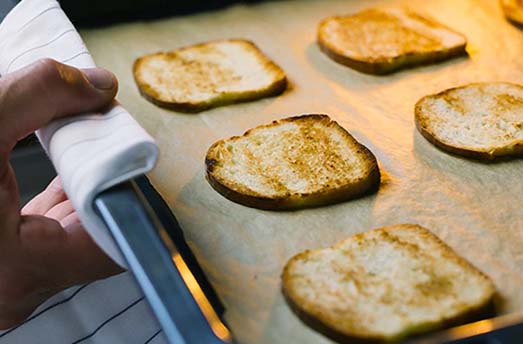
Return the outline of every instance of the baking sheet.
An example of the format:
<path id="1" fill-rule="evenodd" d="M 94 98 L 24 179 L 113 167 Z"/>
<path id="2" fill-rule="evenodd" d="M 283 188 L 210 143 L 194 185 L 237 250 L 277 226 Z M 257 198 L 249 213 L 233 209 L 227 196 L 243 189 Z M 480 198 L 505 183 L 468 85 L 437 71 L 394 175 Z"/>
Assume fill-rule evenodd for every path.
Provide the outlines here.
<path id="1" fill-rule="evenodd" d="M 426 226 L 493 279 L 499 291 L 497 305 L 501 314 L 523 310 L 523 159 L 487 164 L 451 156 L 432 146 L 414 129 L 413 112 L 414 103 L 424 95 L 471 82 L 486 81 L 502 81 L 523 82 L 523 32 L 506 22 L 496 0 L 440 1 L 312 1 L 276 1 L 253 5 L 239 5 L 215 12 L 153 21 L 124 24 L 81 32 L 98 65 L 111 69 L 120 79 L 119 100 L 158 141 L 161 152 L 159 164 L 149 177 L 170 206 L 184 229 L 190 245 L 227 309 L 226 319 L 240 343 L 329 343 L 328 339 L 307 328 L 289 310 L 280 292 L 280 272 L 287 259 L 305 249 L 329 246 L 353 234 L 384 225 L 409 222 Z M 214 191 L 204 179 L 204 158 L 207 148 L 216 140 L 239 134 L 254 126 L 301 113 L 327 113 L 348 130 L 377 156 L 384 177 L 378 194 L 338 205 L 292 212 L 274 212 L 252 209 L 230 202 Z M 287 72 L 291 85 L 289 90 L 279 97 L 214 109 L 198 114 L 181 114 L 156 107 L 140 97 L 132 77 L 133 60 L 144 54 L 208 40 L 241 36 L 252 40 Z M 405 4 L 429 14 L 468 37 L 470 55 L 433 66 L 418 68 L 383 77 L 364 75 L 335 63 L 322 54 L 315 43 L 316 26 L 321 19 L 329 15 L 351 13 L 371 6 Z"/>

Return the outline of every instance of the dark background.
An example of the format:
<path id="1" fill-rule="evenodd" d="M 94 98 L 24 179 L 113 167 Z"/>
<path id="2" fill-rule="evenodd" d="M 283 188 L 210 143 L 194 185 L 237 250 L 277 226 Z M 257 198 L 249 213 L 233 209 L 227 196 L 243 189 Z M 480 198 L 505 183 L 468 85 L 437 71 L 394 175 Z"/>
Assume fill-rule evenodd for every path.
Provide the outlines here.
<path id="1" fill-rule="evenodd" d="M 0 0 L 0 20 L 4 18 L 5 16 L 9 11 L 18 1 L 14 0 Z"/>
<path id="2" fill-rule="evenodd" d="M 263 1 L 261 0 L 156 0 L 60 0 L 58 1 L 73 23 L 78 26 L 92 26 L 105 25 L 118 22 L 141 19 L 151 19 L 168 16 L 179 15 L 202 11 L 206 11 L 221 8 L 231 4 L 240 2 L 249 3 Z M 20 0 L 0 0 L 0 20 L 8 13 L 8 11 Z"/>
<path id="3" fill-rule="evenodd" d="M 175 15 L 181 15 L 195 12 L 212 10 L 224 7 L 233 3 L 242 2 L 246 3 L 257 2 L 261 0 L 152 0 L 59 0 L 62 7 L 72 21 L 79 26 L 86 26 L 101 25 L 124 21 L 140 19 L 149 19 Z"/>

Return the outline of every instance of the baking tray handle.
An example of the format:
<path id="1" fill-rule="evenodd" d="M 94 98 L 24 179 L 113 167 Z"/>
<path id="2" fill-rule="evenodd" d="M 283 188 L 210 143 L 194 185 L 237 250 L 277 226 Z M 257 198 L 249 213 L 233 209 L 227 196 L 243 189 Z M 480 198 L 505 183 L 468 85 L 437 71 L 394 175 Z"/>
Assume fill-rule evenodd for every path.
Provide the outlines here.
<path id="1" fill-rule="evenodd" d="M 128 181 L 99 194 L 94 202 L 94 207 L 109 229 L 152 308 L 166 336 L 171 343 L 189 344 L 196 343 L 233 343 L 231 333 L 219 317 L 191 271 L 147 200 L 134 181 Z"/>

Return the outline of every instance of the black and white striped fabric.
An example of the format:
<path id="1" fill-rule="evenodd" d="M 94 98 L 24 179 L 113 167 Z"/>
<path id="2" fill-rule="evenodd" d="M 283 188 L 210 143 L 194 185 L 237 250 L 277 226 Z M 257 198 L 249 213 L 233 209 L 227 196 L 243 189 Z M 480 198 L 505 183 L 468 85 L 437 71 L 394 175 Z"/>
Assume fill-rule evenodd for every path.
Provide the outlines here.
<path id="1" fill-rule="evenodd" d="M 131 275 L 127 272 L 110 278 L 79 286 L 73 287 L 56 295 L 43 304 L 23 323 L 6 331 L 0 331 L 0 344 L 44 344 L 51 343 L 56 344 L 91 343 L 138 344 L 147 343 L 162 344 L 167 342 L 149 307 L 140 290 L 135 284 Z"/>
<path id="2" fill-rule="evenodd" d="M 94 197 L 100 192 L 114 185 L 150 171 L 154 167 L 158 156 L 158 148 L 153 139 L 120 104 L 116 103 L 103 113 L 90 113 L 58 120 L 39 130 L 37 135 L 61 178 L 64 189 L 72 202 L 84 226 L 98 245 L 117 262 L 124 267 L 125 263 L 104 224 L 95 214 L 92 206 Z M 5 18 L 0 26 L 0 74 L 4 75 L 24 67 L 42 58 L 50 58 L 80 68 L 95 67 L 94 62 L 82 39 L 56 0 L 24 0 L 17 5 Z"/>

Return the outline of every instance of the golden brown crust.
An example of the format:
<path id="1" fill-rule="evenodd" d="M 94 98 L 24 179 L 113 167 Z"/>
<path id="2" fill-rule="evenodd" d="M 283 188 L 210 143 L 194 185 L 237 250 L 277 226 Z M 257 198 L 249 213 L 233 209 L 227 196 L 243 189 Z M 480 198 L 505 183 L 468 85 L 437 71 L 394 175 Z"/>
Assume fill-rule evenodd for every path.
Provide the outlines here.
<path id="1" fill-rule="evenodd" d="M 247 131 L 241 136 L 237 136 L 214 143 L 209 149 L 205 158 L 206 170 L 206 178 L 212 187 L 222 195 L 232 201 L 251 207 L 268 210 L 284 210 L 313 207 L 336 203 L 355 198 L 376 191 L 380 182 L 380 173 L 375 156 L 363 145 L 357 141 L 342 127 L 325 115 L 308 114 L 274 121 L 268 124 L 259 126 Z M 358 179 L 355 183 L 347 184 L 335 189 L 327 187 L 314 193 L 288 194 L 282 197 L 274 197 L 266 196 L 222 178 L 214 173 L 216 163 L 219 159 L 216 155 L 218 147 L 222 146 L 225 142 L 231 142 L 250 135 L 255 130 L 277 126 L 283 123 L 303 120 L 324 121 L 329 125 L 335 125 L 340 129 L 346 139 L 356 146 L 361 153 L 365 156 L 365 160 L 368 165 L 365 175 Z"/>
<path id="2" fill-rule="evenodd" d="M 443 252 L 445 258 L 453 261 L 467 271 L 472 272 L 486 281 L 490 289 L 485 299 L 474 307 L 464 308 L 453 317 L 442 319 L 438 322 L 424 324 L 404 329 L 404 332 L 392 338 L 352 329 L 343 331 L 334 327 L 332 319 L 311 304 L 309 300 L 296 293 L 292 286 L 292 270 L 295 263 L 304 260 L 308 260 L 309 256 L 320 250 L 307 250 L 296 255 L 287 262 L 282 273 L 282 292 L 292 311 L 307 325 L 330 338 L 341 343 L 375 343 L 398 342 L 408 336 L 435 331 L 445 328 L 461 325 L 468 322 L 475 321 L 494 315 L 493 296 L 495 292 L 495 286 L 489 278 L 465 259 L 457 254 L 447 245 L 433 233 L 421 226 L 412 224 L 401 224 L 373 229 L 372 232 L 382 231 L 386 237 L 391 232 L 409 230 L 416 231 L 420 235 L 436 243 Z M 365 241 L 366 231 L 355 235 L 347 240 Z M 344 240 L 332 246 L 333 250 L 343 245 Z"/>
<path id="3" fill-rule="evenodd" d="M 512 145 L 510 155 L 504 150 L 479 150 L 461 145 L 457 145 L 449 144 L 441 140 L 430 128 L 426 120 L 424 119 L 422 106 L 425 100 L 431 98 L 442 97 L 458 89 L 476 85 L 480 85 L 483 83 L 471 83 L 466 85 L 450 88 L 435 94 L 425 96 L 418 101 L 415 105 L 414 111 L 415 115 L 415 123 L 418 130 L 427 140 L 437 147 L 447 152 L 464 157 L 477 160 L 486 161 L 492 161 L 503 160 L 512 158 L 523 157 L 523 142 L 518 142 Z M 522 89 L 523 91 L 523 86 L 513 83 L 506 83 Z"/>
<path id="4" fill-rule="evenodd" d="M 339 52 L 332 49 L 323 41 L 319 39 L 318 42 L 320 49 L 333 60 L 341 64 L 366 74 L 379 75 L 387 75 L 400 70 L 413 67 L 433 64 L 447 60 L 453 57 L 462 56 L 466 55 L 466 45 L 458 46 L 445 51 L 434 52 L 420 60 L 414 61 L 408 61 L 411 56 L 415 56 L 417 54 L 407 54 L 399 56 L 392 60 L 388 61 L 369 61 L 357 60 L 341 54 Z"/>
<path id="5" fill-rule="evenodd" d="M 523 2 L 520 0 L 499 0 L 499 2 L 506 18 L 513 24 L 519 28 L 523 28 Z"/>
<path id="6" fill-rule="evenodd" d="M 384 343 L 391 342 L 383 337 L 375 337 L 363 334 L 349 334 L 338 331 L 327 324 L 319 318 L 303 310 L 300 304 L 295 302 L 292 297 L 284 287 L 285 283 L 283 281 L 281 291 L 289 307 L 301 321 L 314 330 L 339 343 L 354 344 L 363 344 Z M 413 335 L 424 333 L 425 334 L 477 321 L 495 316 L 495 307 L 492 299 L 477 308 L 472 308 L 466 312 L 452 319 L 446 319 L 439 325 L 418 333 L 413 333 Z M 398 342 L 402 339 L 398 337 Z"/>
<path id="7" fill-rule="evenodd" d="M 133 75 L 141 95 L 149 101 L 161 107 L 181 112 L 190 113 L 197 113 L 215 107 L 250 101 L 278 95 L 284 92 L 287 87 L 287 77 L 281 68 L 274 62 L 264 55 L 261 51 L 252 41 L 241 39 L 226 39 L 206 42 L 196 44 L 179 48 L 170 52 L 159 52 L 143 56 L 136 59 L 133 65 Z M 158 56 L 165 56 L 174 52 L 180 52 L 185 50 L 205 47 L 207 45 L 222 42 L 234 42 L 250 46 L 252 50 L 265 65 L 265 68 L 273 72 L 277 75 L 273 83 L 262 89 L 257 89 L 244 92 L 230 92 L 218 95 L 206 101 L 194 102 L 176 102 L 163 100 L 156 90 L 141 78 L 139 72 L 143 67 L 143 63 L 148 59 Z"/>
<path id="8" fill-rule="evenodd" d="M 422 52 L 406 53 L 398 55 L 392 58 L 369 57 L 366 59 L 358 59 L 344 54 L 338 47 L 325 37 L 324 28 L 329 20 L 337 20 L 344 17 L 338 16 L 330 17 L 321 21 L 318 28 L 317 41 L 320 48 L 325 54 L 335 61 L 363 73 L 377 75 L 386 75 L 402 69 L 416 66 L 432 64 L 446 60 L 454 57 L 467 55 L 466 48 L 466 38 L 462 35 L 446 26 L 428 18 L 415 14 L 418 19 L 433 25 L 437 25 L 438 27 L 447 29 L 455 34 L 463 36 L 465 43 L 461 45 L 448 48 L 449 49 L 436 50 L 429 52 Z"/>
<path id="9" fill-rule="evenodd" d="M 336 330 L 317 317 L 303 310 L 300 304 L 294 301 L 292 294 L 288 294 L 287 288 L 282 287 L 286 284 L 284 276 L 281 289 L 284 297 L 291 310 L 296 314 L 301 321 L 313 329 L 331 339 L 339 343 L 356 344 L 364 344 L 381 343 L 383 340 L 379 338 L 373 338 L 369 336 L 362 335 L 360 336 L 343 333 Z"/>

